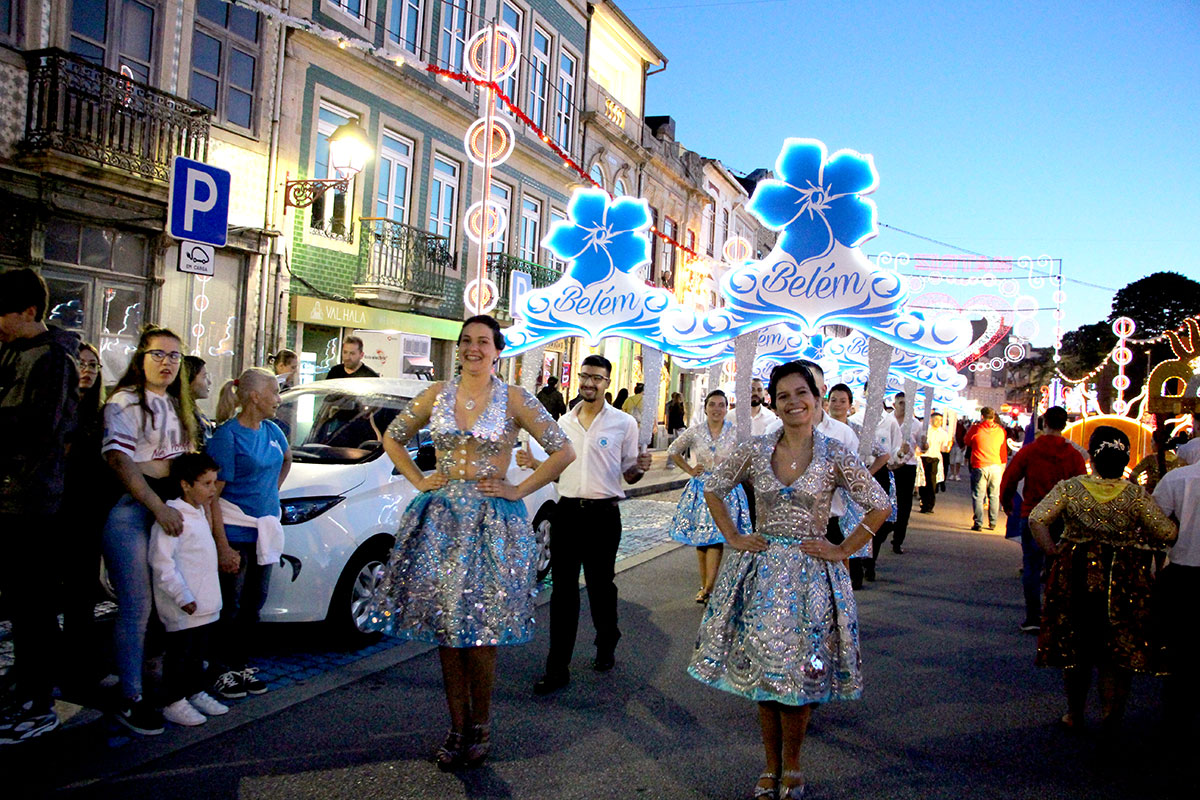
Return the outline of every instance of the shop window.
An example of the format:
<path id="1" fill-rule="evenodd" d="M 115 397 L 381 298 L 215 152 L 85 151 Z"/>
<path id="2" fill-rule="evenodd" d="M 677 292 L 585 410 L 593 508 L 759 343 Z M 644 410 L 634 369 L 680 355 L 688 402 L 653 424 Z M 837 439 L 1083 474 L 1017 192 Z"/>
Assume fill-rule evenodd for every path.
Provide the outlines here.
<path id="1" fill-rule="evenodd" d="M 196 28 L 193 36 L 190 99 L 212 110 L 217 119 L 245 129 L 252 129 L 257 70 L 261 48 L 260 42 L 261 20 L 257 12 L 219 0 L 196 0 Z"/>

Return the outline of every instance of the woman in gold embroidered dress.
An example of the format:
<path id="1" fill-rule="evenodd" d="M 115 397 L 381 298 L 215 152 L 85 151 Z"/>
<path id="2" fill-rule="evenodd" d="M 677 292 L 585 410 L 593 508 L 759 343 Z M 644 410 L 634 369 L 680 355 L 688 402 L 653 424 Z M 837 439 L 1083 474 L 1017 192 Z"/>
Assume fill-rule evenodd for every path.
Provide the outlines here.
<path id="1" fill-rule="evenodd" d="M 1042 548 L 1053 557 L 1046 586 L 1037 656 L 1038 666 L 1062 667 L 1068 709 L 1060 724 L 1071 730 L 1080 730 L 1084 724 L 1086 699 L 1094 669 L 1099 670 L 1098 684 L 1105 730 L 1112 733 L 1121 721 L 1134 672 L 1154 672 L 1150 600 L 1155 555 L 1176 540 L 1177 529 L 1143 488 L 1120 478 L 1129 461 L 1130 443 L 1124 432 L 1103 425 L 1094 431 L 1088 444 L 1094 475 L 1077 477 L 1059 482 L 1029 515 L 1030 531 Z M 1049 526 L 1059 518 L 1066 524 L 1058 543 L 1053 542 Z"/>
<path id="2" fill-rule="evenodd" d="M 461 375 L 453 381 L 434 383 L 395 418 L 383 446 L 397 468 L 419 492 L 402 515 L 395 546 L 368 610 L 368 627 L 399 637 L 438 645 L 451 724 L 447 739 L 433 756 L 441 769 L 481 764 L 490 749 L 490 710 L 497 646 L 528 642 L 534 634 L 533 604 L 536 591 L 536 542 L 522 498 L 557 478 L 575 456 L 568 440 L 540 402 L 523 388 L 504 384 L 492 373 L 505 342 L 494 318 L 480 315 L 465 321 L 458 343 Z M 519 429 L 527 430 L 551 455 L 517 486 L 505 480 Z M 427 477 L 416 467 L 404 444 L 428 424 L 437 450 L 437 470 Z"/>

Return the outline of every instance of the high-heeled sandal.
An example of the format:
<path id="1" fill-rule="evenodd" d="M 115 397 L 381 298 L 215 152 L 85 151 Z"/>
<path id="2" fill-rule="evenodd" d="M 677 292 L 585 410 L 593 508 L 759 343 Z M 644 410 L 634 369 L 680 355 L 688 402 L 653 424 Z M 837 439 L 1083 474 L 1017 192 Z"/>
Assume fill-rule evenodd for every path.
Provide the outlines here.
<path id="1" fill-rule="evenodd" d="M 759 798 L 767 798 L 770 800 L 778 800 L 778 775 L 772 772 L 763 772 L 759 777 L 755 787 L 753 796 L 754 800 L 759 800 Z M 775 785 L 767 787 L 758 785 L 764 780 L 771 780 Z"/>
<path id="2" fill-rule="evenodd" d="M 480 765 L 487 757 L 491 749 L 490 734 L 490 727 L 488 723 L 472 725 L 467 738 L 467 744 L 463 754 L 463 759 L 466 766 L 473 767 Z"/>
<path id="3" fill-rule="evenodd" d="M 700 589 L 695 598 L 695 602 L 698 604 L 706 604 L 709 600 L 711 594 L 703 589 Z"/>
<path id="4" fill-rule="evenodd" d="M 806 783 L 802 782 L 788 787 L 784 786 L 781 782 L 780 789 L 779 800 L 801 800 L 805 796 L 806 788 Z M 783 780 L 794 779 L 803 779 L 803 773 L 800 771 L 784 771 L 783 776 Z"/>
<path id="5" fill-rule="evenodd" d="M 447 733 L 446 739 L 433 754 L 433 760 L 442 771 L 449 771 L 458 767 L 462 761 L 465 738 L 461 733 L 452 730 Z"/>

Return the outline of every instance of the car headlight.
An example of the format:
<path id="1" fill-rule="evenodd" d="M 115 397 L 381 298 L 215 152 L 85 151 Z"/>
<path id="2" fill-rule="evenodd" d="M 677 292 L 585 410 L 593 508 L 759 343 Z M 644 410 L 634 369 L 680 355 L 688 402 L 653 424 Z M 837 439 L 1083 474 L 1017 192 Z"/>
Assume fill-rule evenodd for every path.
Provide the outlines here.
<path id="1" fill-rule="evenodd" d="M 324 496 L 304 498 L 288 499 L 281 501 L 282 514 L 281 521 L 283 525 L 290 525 L 304 523 L 316 517 L 332 508 L 344 500 L 344 496 Z"/>

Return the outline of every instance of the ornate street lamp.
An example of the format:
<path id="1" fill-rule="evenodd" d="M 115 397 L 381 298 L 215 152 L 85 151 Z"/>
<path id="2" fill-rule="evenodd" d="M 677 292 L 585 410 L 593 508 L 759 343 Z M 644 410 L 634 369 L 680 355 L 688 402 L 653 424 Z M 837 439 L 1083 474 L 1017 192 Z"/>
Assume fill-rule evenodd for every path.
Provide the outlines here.
<path id="1" fill-rule="evenodd" d="M 324 179 L 310 179 L 285 182 L 285 207 L 301 208 L 310 206 L 315 200 L 331 189 L 341 192 L 348 192 L 350 180 L 362 171 L 373 154 L 373 150 L 363 131 L 354 120 L 336 128 L 328 139 L 330 169 L 339 177 Z"/>

